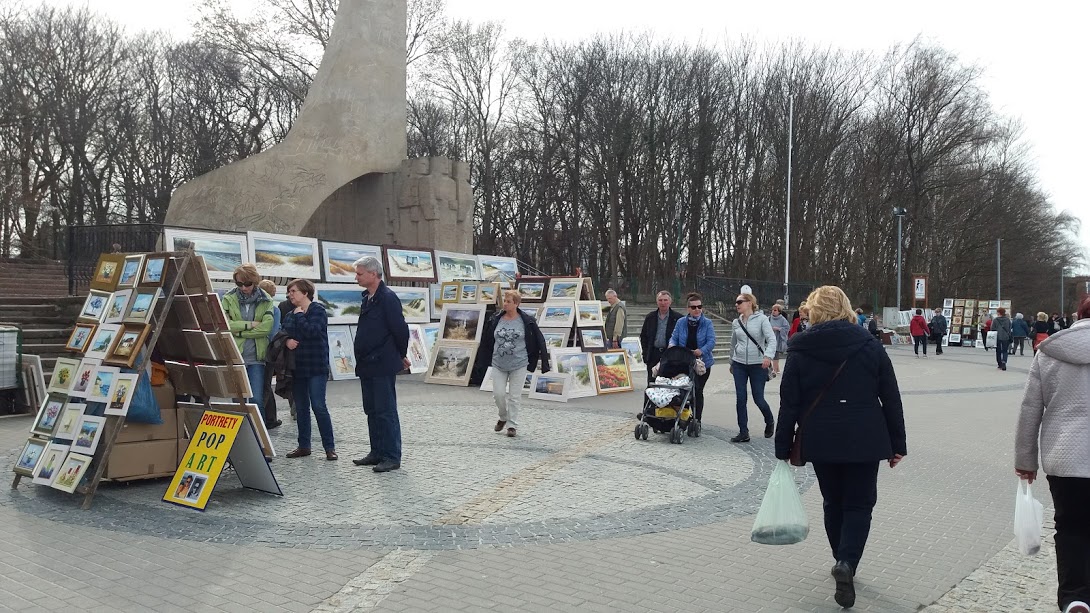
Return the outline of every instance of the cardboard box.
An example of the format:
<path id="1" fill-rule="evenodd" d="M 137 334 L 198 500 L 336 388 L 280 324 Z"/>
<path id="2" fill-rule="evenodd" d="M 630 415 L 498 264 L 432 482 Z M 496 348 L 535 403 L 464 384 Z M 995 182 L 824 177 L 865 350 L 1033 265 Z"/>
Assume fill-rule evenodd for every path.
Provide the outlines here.
<path id="1" fill-rule="evenodd" d="M 112 449 L 104 475 L 108 479 L 116 479 L 172 473 L 176 470 L 178 462 L 178 443 L 176 439 L 169 440 L 134 442 L 115 444 Z"/>
<path id="2" fill-rule="evenodd" d="M 116 443 L 128 443 L 145 441 L 172 440 L 178 440 L 180 429 L 177 409 L 161 410 L 162 424 L 156 425 L 139 423 L 125 422 L 116 439 Z"/>

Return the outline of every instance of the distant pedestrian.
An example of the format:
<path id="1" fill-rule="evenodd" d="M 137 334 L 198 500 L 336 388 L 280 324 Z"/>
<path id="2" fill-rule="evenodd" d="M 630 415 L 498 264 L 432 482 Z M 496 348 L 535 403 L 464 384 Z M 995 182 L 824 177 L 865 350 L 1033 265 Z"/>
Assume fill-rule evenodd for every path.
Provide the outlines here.
<path id="1" fill-rule="evenodd" d="M 866 317 L 864 313 L 862 308 L 858 308 L 855 310 L 856 316 L 856 321 L 861 327 L 865 326 Z"/>
<path id="2" fill-rule="evenodd" d="M 1009 355 L 1014 355 L 1017 350 L 1020 355 L 1024 356 L 1024 349 L 1026 338 L 1030 336 L 1030 325 L 1024 318 L 1023 313 L 1017 313 L 1012 323 L 1012 344 L 1009 351 Z"/>
<path id="3" fill-rule="evenodd" d="M 936 308 L 930 323 L 931 338 L 936 343 L 936 355 L 943 355 L 943 339 L 948 332 L 948 324 L 946 319 L 942 312 L 942 308 Z"/>
<path id="4" fill-rule="evenodd" d="M 1038 312 L 1036 318 L 1033 328 L 1033 343 L 1032 347 L 1035 355 L 1037 351 L 1039 344 L 1050 335 L 1049 331 L 1051 326 L 1048 316 L 1045 312 Z"/>
<path id="5" fill-rule="evenodd" d="M 714 361 L 712 352 L 716 344 L 716 336 L 713 324 L 703 313 L 704 306 L 702 296 L 698 293 L 693 292 L 687 295 L 688 316 L 676 324 L 668 346 L 683 346 L 704 363 L 706 369 L 704 375 L 696 375 L 692 395 L 692 406 L 697 422 L 701 421 L 704 407 L 704 387 L 709 379 Z"/>
<path id="6" fill-rule="evenodd" d="M 988 349 L 988 334 L 992 328 L 992 318 L 988 317 L 983 323 L 981 327 L 981 336 L 984 350 L 987 351 Z"/>
<path id="7" fill-rule="evenodd" d="M 627 334 L 627 313 L 626 308 L 620 300 L 616 291 L 612 289 L 608 289 L 605 294 L 606 299 L 610 306 L 608 313 L 606 316 L 605 327 L 606 345 L 607 349 L 614 349 L 620 347 L 620 342 Z"/>
<path id="8" fill-rule="evenodd" d="M 776 378 L 780 372 L 779 361 L 785 358 L 787 349 L 788 339 L 788 333 L 790 329 L 790 325 L 786 318 L 782 313 L 783 307 L 778 304 L 774 304 L 771 309 L 771 314 L 769 320 L 776 338 L 776 351 L 772 363 L 772 370 L 771 377 Z"/>
<path id="9" fill-rule="evenodd" d="M 644 319 L 640 334 L 640 340 L 643 358 L 646 365 L 649 386 L 653 383 L 652 368 L 659 363 L 662 353 L 668 345 L 676 325 L 684 316 L 672 309 L 672 295 L 666 291 L 659 291 L 656 297 L 657 309 L 647 314 Z"/>
<path id="10" fill-rule="evenodd" d="M 926 321 L 922 315 L 922 309 L 916 309 L 915 314 L 910 321 L 910 333 L 914 341 L 914 353 L 918 359 L 920 355 L 920 348 L 923 347 L 923 357 L 927 358 L 927 340 L 929 332 Z"/>
<path id="11" fill-rule="evenodd" d="M 774 432 L 774 416 L 764 394 L 766 384 L 770 377 L 769 370 L 776 351 L 776 338 L 769 320 L 759 309 L 756 297 L 750 293 L 742 293 L 737 296 L 735 303 L 738 316 L 732 323 L 732 345 L 730 366 L 735 385 L 736 409 L 739 433 L 730 439 L 733 443 L 745 443 L 751 441 L 748 426 L 748 399 L 746 387 L 748 381 L 755 402 L 765 421 L 764 437 L 770 439 Z"/>
<path id="12" fill-rule="evenodd" d="M 780 391 L 781 403 L 775 441 L 775 456 L 783 461 L 789 458 L 796 424 L 800 430 L 802 459 L 812 463 L 823 500 L 824 525 L 835 564 L 831 572 L 836 584 L 834 598 L 838 604 L 849 609 L 855 602 L 854 577 L 857 573 L 871 527 L 873 509 L 877 501 L 877 479 L 881 460 L 886 460 L 892 469 L 908 454 L 901 396 L 892 362 L 880 342 L 856 324 L 847 296 L 836 286 L 822 286 L 812 292 L 807 301 L 811 308 L 812 330 L 791 340 Z"/>
<path id="13" fill-rule="evenodd" d="M 1040 467 L 1046 473 L 1055 511 L 1055 546 L 1058 586 L 1058 608 L 1068 613 L 1086 613 L 1090 608 L 1090 475 L 1090 384 L 1090 321 L 1090 297 L 1080 304 L 1079 320 L 1068 329 L 1042 340 L 1032 362 L 1016 429 L 1015 448 L 1015 473 L 1032 484 Z"/>
<path id="14" fill-rule="evenodd" d="M 1049 322 L 1050 324 L 1048 335 L 1050 336 L 1062 330 L 1066 327 L 1062 316 L 1059 313 L 1053 312 Z"/>
<path id="15" fill-rule="evenodd" d="M 1006 367 L 1010 344 L 1012 337 L 1012 324 L 1005 308 L 1001 307 L 997 309 L 997 315 L 992 321 L 992 328 L 997 334 L 995 349 L 998 368 L 1005 371 Z"/>
<path id="16" fill-rule="evenodd" d="M 809 327 L 809 310 L 806 304 L 804 303 L 800 305 L 788 334 L 789 341 L 796 333 L 807 330 Z"/>
<path id="17" fill-rule="evenodd" d="M 519 409 L 527 372 L 535 372 L 540 358 L 542 374 L 550 371 L 549 353 L 543 336 L 534 318 L 520 310 L 521 295 L 516 290 L 506 290 L 503 294 L 502 309 L 486 322 L 477 358 L 491 365 L 493 376 L 493 397 L 498 410 L 498 420 L 494 428 L 494 432 L 501 432 L 506 428 L 507 437 L 515 437 L 517 433 Z"/>

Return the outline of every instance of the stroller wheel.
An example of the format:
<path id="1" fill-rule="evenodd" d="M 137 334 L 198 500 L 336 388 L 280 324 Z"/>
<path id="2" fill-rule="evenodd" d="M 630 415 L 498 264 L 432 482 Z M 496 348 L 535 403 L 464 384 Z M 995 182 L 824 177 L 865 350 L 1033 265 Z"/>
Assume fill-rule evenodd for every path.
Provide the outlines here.
<path id="1" fill-rule="evenodd" d="M 675 427 L 671 430 L 670 435 L 670 439 L 671 443 L 677 444 L 681 444 L 683 441 L 683 436 L 682 431 L 679 426 L 675 425 Z"/>
<path id="2" fill-rule="evenodd" d="M 639 440 L 641 436 L 642 426 L 644 424 L 636 424 L 634 432 L 635 440 Z"/>
<path id="3" fill-rule="evenodd" d="M 650 429 L 649 427 L 645 422 L 642 426 L 641 431 L 641 435 L 642 439 L 646 441 L 648 438 L 649 431 Z"/>
<path id="4" fill-rule="evenodd" d="M 695 420 L 690 420 L 685 428 L 685 432 L 687 436 L 692 437 L 696 437 L 695 430 Z"/>

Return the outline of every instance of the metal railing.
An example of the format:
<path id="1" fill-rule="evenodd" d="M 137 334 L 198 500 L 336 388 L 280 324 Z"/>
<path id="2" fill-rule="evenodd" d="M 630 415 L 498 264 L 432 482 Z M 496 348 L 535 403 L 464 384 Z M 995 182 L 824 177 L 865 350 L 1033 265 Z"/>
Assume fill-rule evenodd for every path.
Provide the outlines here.
<path id="1" fill-rule="evenodd" d="M 68 292 L 73 296 L 78 288 L 89 285 L 100 254 L 115 252 L 144 252 L 155 251 L 157 242 L 162 233 L 163 224 L 139 224 L 85 225 L 69 226 L 67 230 L 67 262 Z"/>

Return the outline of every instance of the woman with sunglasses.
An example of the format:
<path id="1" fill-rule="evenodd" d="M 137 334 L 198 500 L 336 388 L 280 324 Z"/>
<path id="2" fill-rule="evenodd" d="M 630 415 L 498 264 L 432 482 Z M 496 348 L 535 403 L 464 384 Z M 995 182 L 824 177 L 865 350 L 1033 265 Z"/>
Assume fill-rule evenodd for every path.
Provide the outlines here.
<path id="1" fill-rule="evenodd" d="M 704 374 L 695 376 L 692 407 L 697 421 L 701 422 L 704 403 L 703 390 L 709 378 L 714 361 L 712 353 L 716 343 L 714 326 L 710 320 L 703 315 L 702 295 L 694 292 L 687 295 L 688 316 L 675 325 L 668 346 L 678 346 L 687 348 L 698 358 L 702 360 L 706 368 Z"/>
<path id="2" fill-rule="evenodd" d="M 748 380 L 755 401 L 765 420 L 764 437 L 771 438 L 774 432 L 774 418 L 770 407 L 764 397 L 765 384 L 769 379 L 769 369 L 776 354 L 777 339 L 769 319 L 759 311 L 755 295 L 747 293 L 738 294 L 735 304 L 739 317 L 732 322 L 732 338 L 731 367 L 736 389 L 736 408 L 739 432 L 730 442 L 742 443 L 751 441 L 748 426 L 748 402 L 746 386 Z"/>
<path id="3" fill-rule="evenodd" d="M 274 316 L 272 312 L 276 307 L 271 297 L 258 286 L 262 278 L 253 264 L 247 263 L 236 267 L 233 276 L 236 287 L 225 294 L 221 302 L 228 321 L 228 325 L 245 363 L 246 371 L 253 396 L 247 400 L 257 405 L 266 424 L 270 422 L 264 411 L 265 369 L 265 359 L 269 341 L 269 334 L 273 326 Z"/>

